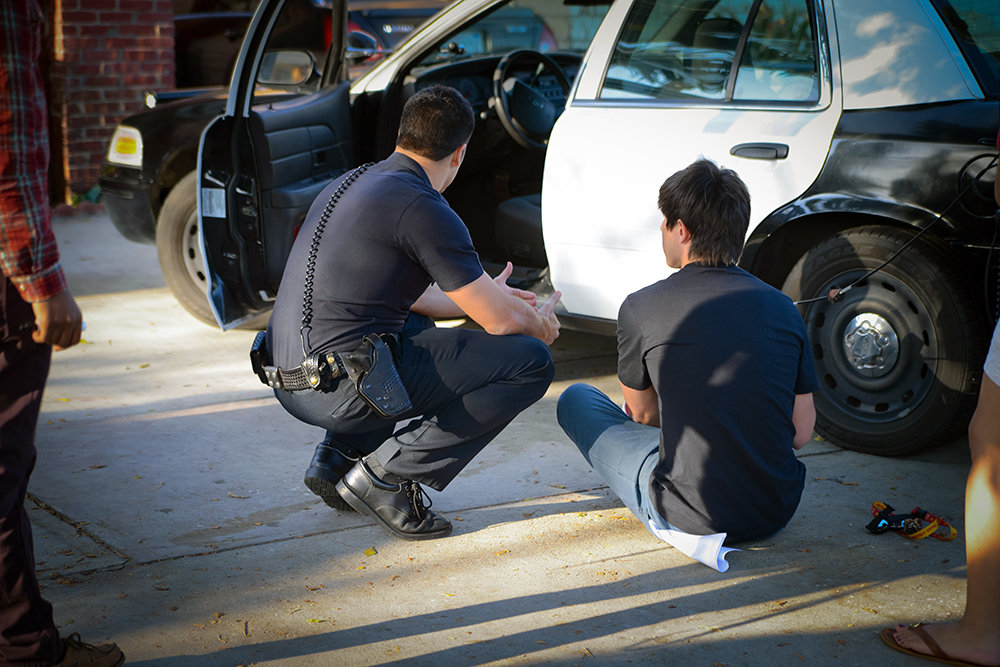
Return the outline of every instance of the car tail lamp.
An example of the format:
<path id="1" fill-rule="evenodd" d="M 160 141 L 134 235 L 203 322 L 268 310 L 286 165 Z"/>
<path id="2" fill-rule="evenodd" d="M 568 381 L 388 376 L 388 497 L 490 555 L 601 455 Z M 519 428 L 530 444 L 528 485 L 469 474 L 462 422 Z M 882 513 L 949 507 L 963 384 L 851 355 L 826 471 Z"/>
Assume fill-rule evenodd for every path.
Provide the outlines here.
<path id="1" fill-rule="evenodd" d="M 141 133 L 135 128 L 123 125 L 118 125 L 111 139 L 107 155 L 108 162 L 141 168 L 143 147 Z"/>

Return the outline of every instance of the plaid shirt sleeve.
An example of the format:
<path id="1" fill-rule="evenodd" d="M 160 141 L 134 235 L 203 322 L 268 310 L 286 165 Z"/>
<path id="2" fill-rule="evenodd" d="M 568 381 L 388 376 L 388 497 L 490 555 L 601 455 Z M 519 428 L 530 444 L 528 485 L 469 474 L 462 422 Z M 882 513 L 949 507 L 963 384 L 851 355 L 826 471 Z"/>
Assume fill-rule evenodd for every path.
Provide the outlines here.
<path id="1" fill-rule="evenodd" d="M 51 226 L 51 212 L 48 197 L 48 131 L 43 82 L 38 62 L 42 41 L 43 16 L 37 0 L 3 0 L 0 4 L 0 268 L 16 287 L 24 301 L 35 302 L 49 299 L 65 289 L 66 283 L 59 261 L 59 253 Z"/>

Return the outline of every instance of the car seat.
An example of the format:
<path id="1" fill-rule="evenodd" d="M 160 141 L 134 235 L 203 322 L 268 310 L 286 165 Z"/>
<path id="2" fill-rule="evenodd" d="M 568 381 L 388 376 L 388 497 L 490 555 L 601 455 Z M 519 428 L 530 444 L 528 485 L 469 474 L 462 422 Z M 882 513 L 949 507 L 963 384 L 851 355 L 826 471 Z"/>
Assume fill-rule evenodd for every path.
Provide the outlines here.
<path id="1" fill-rule="evenodd" d="M 695 29 L 688 64 L 688 72 L 694 84 L 706 93 L 716 94 L 724 92 L 734 60 L 736 47 L 742 30 L 742 23 L 732 18 L 717 17 L 702 20 Z"/>
<path id="2" fill-rule="evenodd" d="M 510 198 L 500 203 L 495 214 L 495 238 L 503 259 L 508 259 L 516 264 L 530 267 L 543 268 L 547 266 L 547 257 L 545 253 L 542 231 L 541 194 L 536 193 Z"/>

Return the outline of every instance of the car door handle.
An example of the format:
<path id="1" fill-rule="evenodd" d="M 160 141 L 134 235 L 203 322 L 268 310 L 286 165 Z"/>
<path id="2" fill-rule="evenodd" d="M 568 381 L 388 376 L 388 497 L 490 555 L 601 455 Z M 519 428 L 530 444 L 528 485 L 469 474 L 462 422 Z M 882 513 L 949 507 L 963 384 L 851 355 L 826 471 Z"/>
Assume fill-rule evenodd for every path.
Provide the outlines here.
<path id="1" fill-rule="evenodd" d="M 756 143 L 744 143 L 732 147 L 730 151 L 731 155 L 752 159 L 764 159 L 771 160 L 784 159 L 788 156 L 789 148 L 787 144 L 776 143 L 758 142 Z"/>

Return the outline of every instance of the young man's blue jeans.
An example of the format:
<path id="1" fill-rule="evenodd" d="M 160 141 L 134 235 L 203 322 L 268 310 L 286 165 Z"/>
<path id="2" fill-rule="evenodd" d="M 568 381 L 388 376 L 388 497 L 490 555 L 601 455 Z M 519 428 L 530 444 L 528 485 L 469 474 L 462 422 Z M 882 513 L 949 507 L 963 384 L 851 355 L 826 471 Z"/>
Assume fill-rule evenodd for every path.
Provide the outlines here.
<path id="1" fill-rule="evenodd" d="M 660 429 L 633 422 L 629 416 L 607 396 L 592 386 L 584 384 L 574 384 L 567 388 L 559 398 L 557 406 L 557 418 L 560 425 L 594 469 L 608 485 L 610 489 L 643 524 L 647 526 L 647 517 L 657 517 L 657 511 L 649 496 L 649 482 L 652 471 L 658 461 Z"/>

